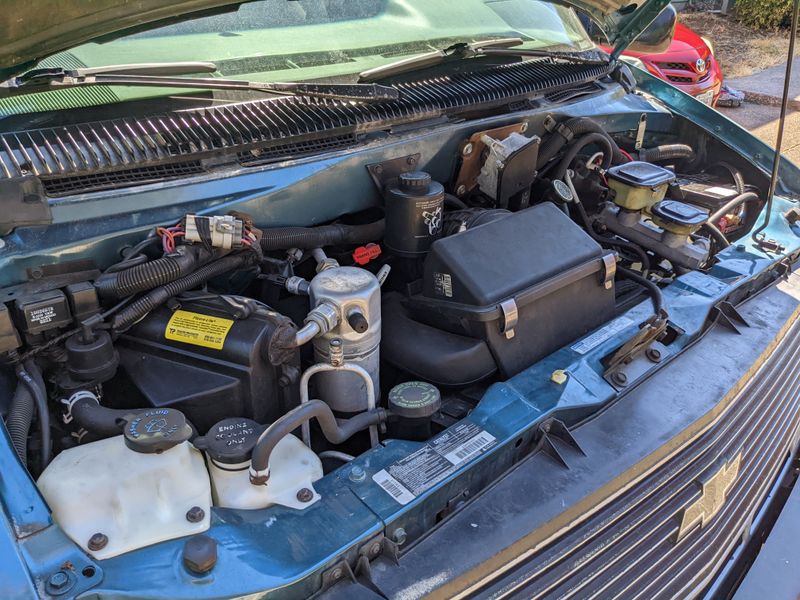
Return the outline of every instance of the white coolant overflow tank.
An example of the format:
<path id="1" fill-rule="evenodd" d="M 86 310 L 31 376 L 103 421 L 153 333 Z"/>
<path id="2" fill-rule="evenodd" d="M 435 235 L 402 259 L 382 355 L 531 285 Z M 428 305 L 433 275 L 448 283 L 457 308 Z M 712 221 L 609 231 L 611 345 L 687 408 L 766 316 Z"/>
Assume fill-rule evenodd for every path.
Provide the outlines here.
<path id="1" fill-rule="evenodd" d="M 265 426 L 246 418 L 227 418 L 215 424 L 203 438 L 199 438 L 194 442 L 205 451 L 212 482 L 213 501 L 216 506 L 239 509 L 260 509 L 276 504 L 300 510 L 310 506 L 321 498 L 313 486 L 313 482 L 321 478 L 323 473 L 321 462 L 317 455 L 291 433 L 280 440 L 271 454 L 269 468 L 270 475 L 266 485 L 253 485 L 250 481 L 249 470 L 252 451 Z"/>

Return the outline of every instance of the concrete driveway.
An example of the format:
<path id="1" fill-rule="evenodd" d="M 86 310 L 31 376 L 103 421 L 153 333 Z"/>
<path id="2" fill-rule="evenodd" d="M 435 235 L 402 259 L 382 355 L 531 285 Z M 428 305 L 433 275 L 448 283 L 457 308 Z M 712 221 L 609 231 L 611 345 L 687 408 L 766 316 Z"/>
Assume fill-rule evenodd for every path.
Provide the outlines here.
<path id="1" fill-rule="evenodd" d="M 777 128 L 781 107 L 756 104 L 745 102 L 738 108 L 720 108 L 719 111 L 726 116 L 744 127 L 771 146 L 775 147 L 777 132 Z M 800 165 L 800 111 L 790 109 L 787 115 L 782 147 L 782 153 L 795 163 Z"/>

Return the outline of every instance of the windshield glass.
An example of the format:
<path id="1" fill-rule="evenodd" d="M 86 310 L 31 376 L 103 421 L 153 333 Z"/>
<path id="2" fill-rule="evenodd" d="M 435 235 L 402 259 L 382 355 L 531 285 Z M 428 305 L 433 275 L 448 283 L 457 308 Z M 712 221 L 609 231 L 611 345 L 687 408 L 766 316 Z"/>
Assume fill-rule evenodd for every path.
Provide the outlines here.
<path id="1" fill-rule="evenodd" d="M 70 57 L 90 66 L 177 61 L 214 61 L 221 76 L 276 81 L 342 78 L 410 55 L 446 47 L 455 43 L 510 37 L 522 37 L 527 48 L 556 48 L 560 50 L 585 50 L 593 46 L 572 9 L 532 0 L 261 0 L 240 5 L 232 11 L 161 27 L 105 43 L 84 44 L 69 51 Z M 51 66 L 59 57 L 54 55 L 49 62 Z"/>

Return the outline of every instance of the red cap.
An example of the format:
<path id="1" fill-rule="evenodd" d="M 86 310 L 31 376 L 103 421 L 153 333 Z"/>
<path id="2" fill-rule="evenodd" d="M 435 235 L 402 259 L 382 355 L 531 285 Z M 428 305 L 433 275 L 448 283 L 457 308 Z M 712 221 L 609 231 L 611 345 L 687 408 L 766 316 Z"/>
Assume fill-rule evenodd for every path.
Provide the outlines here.
<path id="1" fill-rule="evenodd" d="M 353 260 L 358 264 L 363 266 L 379 256 L 382 251 L 380 246 L 374 243 L 370 243 L 366 245 L 356 248 L 352 255 Z"/>

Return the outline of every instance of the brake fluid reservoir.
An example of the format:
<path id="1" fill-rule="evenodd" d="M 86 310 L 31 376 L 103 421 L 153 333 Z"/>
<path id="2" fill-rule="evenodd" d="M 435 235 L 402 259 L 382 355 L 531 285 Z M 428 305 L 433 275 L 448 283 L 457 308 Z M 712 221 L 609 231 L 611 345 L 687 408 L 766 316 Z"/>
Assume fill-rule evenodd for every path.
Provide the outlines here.
<path id="1" fill-rule="evenodd" d="M 381 317 L 380 284 L 376 276 L 367 270 L 355 267 L 336 267 L 323 269 L 312 279 L 309 290 L 312 308 L 324 302 L 335 307 L 338 314 L 338 324 L 328 332 L 315 338 L 313 342 L 316 362 L 326 363 L 330 362 L 330 341 L 336 339 L 341 340 L 344 362 L 364 367 L 373 381 L 376 398 L 379 390 L 379 349 L 381 337 Z M 338 372 L 324 372 L 315 376 L 317 396 L 324 401 L 335 411 L 342 413 L 357 413 L 367 409 L 367 395 L 365 381 L 355 373 L 342 371 Z"/>
<path id="2" fill-rule="evenodd" d="M 264 427 L 252 420 L 244 418 L 228 418 L 214 425 L 204 438 L 198 438 L 195 444 L 205 450 L 212 482 L 214 504 L 221 507 L 240 509 L 258 509 L 277 504 L 297 509 L 303 509 L 315 503 L 320 497 L 311 484 L 323 476 L 321 461 L 314 452 L 293 435 L 287 435 L 277 444 L 270 457 L 270 477 L 265 485 L 254 485 L 250 482 L 249 473 L 251 453 Z"/>
<path id="3" fill-rule="evenodd" d="M 76 544 L 97 559 L 106 559 L 159 542 L 205 531 L 209 526 L 211 499 L 210 481 L 201 453 L 187 441 L 190 432 L 181 413 L 170 409 L 155 409 L 142 412 L 126 426 L 124 434 L 64 450 L 49 464 L 36 483 L 51 509 L 54 520 Z"/>

